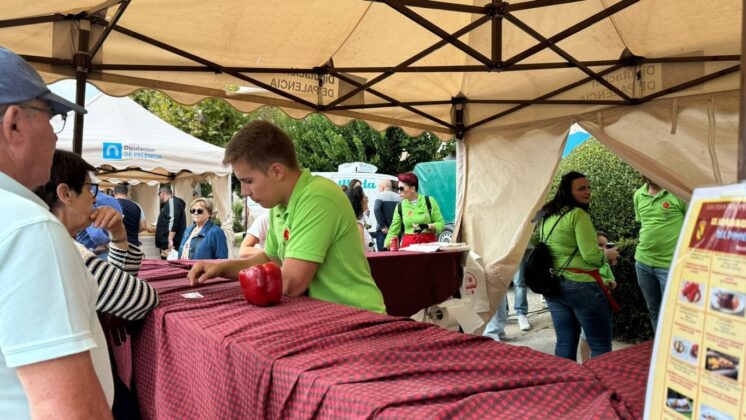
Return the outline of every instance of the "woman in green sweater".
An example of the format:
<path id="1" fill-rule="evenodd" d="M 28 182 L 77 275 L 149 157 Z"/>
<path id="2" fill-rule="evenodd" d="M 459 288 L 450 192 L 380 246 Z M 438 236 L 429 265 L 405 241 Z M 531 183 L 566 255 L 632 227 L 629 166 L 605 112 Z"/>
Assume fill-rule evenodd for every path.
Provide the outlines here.
<path id="1" fill-rule="evenodd" d="M 543 215 L 541 231 L 552 256 L 555 272 L 562 274 L 559 293 L 554 296 L 546 296 L 555 329 L 557 340 L 555 351 L 555 356 L 576 360 L 577 349 L 581 325 L 591 350 L 592 358 L 611 351 L 611 330 L 612 312 L 609 304 L 600 286 L 589 272 L 597 272 L 610 259 L 616 259 L 618 252 L 615 248 L 602 250 L 597 246 L 596 231 L 588 213 L 591 194 L 589 181 L 582 173 L 570 172 L 562 177 L 558 190 L 553 199 L 542 208 Z"/>
<path id="2" fill-rule="evenodd" d="M 418 193 L 418 177 L 412 173 L 406 173 L 398 175 L 398 190 L 402 199 L 396 207 L 390 227 L 384 243 L 384 248 L 389 248 L 392 239 L 398 236 L 403 229 L 404 233 L 400 246 L 404 247 L 413 244 L 437 242 L 436 236 L 443 230 L 445 223 L 438 204 L 435 199 Z"/>

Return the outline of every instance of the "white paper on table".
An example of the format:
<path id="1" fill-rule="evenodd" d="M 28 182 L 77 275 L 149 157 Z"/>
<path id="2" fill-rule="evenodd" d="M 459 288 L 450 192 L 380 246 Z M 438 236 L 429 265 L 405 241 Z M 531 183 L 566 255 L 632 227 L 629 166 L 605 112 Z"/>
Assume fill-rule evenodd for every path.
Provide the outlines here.
<path id="1" fill-rule="evenodd" d="M 201 293 L 197 292 L 191 292 L 187 293 L 181 294 L 181 296 L 187 299 L 194 299 L 203 298 L 203 294 L 202 296 Z"/>
<path id="2" fill-rule="evenodd" d="M 469 246 L 464 243 L 457 243 L 435 242 L 430 243 L 414 244 L 399 249 L 402 251 L 409 251 L 430 253 L 438 251 L 469 251 Z"/>

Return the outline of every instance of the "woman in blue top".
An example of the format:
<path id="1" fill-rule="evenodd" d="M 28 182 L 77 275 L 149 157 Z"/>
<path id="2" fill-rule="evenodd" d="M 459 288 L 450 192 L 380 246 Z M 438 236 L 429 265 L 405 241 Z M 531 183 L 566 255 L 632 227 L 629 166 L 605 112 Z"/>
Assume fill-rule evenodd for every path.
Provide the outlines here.
<path id="1" fill-rule="evenodd" d="M 224 259 L 228 258 L 228 252 L 226 236 L 220 227 L 213 224 L 210 220 L 213 213 L 213 207 L 211 202 L 204 198 L 198 198 L 193 200 L 190 206 L 190 213 L 195 223 L 185 231 L 183 240 L 179 252 L 179 258 L 184 259 L 200 260 L 203 259 Z"/>

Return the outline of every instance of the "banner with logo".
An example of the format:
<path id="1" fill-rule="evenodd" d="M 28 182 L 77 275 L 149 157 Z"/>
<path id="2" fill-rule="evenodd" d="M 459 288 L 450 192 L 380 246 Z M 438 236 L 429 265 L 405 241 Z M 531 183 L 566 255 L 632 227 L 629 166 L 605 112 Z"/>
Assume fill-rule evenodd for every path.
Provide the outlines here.
<path id="1" fill-rule="evenodd" d="M 733 419 L 746 417 L 744 402 L 744 364 L 746 353 L 746 183 L 695 190 L 669 275 L 660 315 L 647 390 L 645 418 L 666 419 L 694 418 L 699 419 Z"/>

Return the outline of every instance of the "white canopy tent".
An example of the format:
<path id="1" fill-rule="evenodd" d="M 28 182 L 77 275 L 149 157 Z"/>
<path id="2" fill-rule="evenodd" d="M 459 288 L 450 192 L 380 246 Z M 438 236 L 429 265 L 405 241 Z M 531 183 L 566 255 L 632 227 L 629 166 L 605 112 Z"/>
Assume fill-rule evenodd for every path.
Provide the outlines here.
<path id="1" fill-rule="evenodd" d="M 279 2 L 228 0 L 217 3 L 194 0 L 103 0 L 38 1 L 6 0 L 0 4 L 0 43 L 22 54 L 50 81 L 75 77 L 81 87 L 86 79 L 107 93 L 122 96 L 140 88 L 159 89 L 182 103 L 194 103 L 207 97 L 220 97 L 246 112 L 263 105 L 279 106 L 295 118 L 321 111 L 339 125 L 357 117 L 380 129 L 395 124 L 414 134 L 427 129 L 445 139 L 455 135 L 459 141 L 458 227 L 462 236 L 485 260 L 492 303 L 499 302 L 531 233 L 530 219 L 544 200 L 571 125 L 575 121 L 629 163 L 685 199 L 696 186 L 735 181 L 738 150 L 739 83 L 742 0 L 713 0 L 701 3 L 684 0 L 462 0 L 439 1 L 415 0 L 291 0 Z"/>
<path id="2" fill-rule="evenodd" d="M 206 182 L 212 185 L 214 208 L 229 239 L 229 249 L 232 249 L 232 225 L 230 167 L 222 165 L 224 149 L 200 140 L 170 125 L 127 97 L 117 98 L 101 94 L 90 101 L 86 106 L 89 118 L 84 129 L 83 158 L 97 169 L 97 178 L 114 184 L 126 182 L 131 185 L 132 198 L 142 206 L 148 222 L 156 222 L 159 210 L 157 191 L 159 184 L 172 184 L 174 195 L 181 198 L 189 205 L 192 199 L 192 192 L 197 183 Z M 58 136 L 58 148 L 72 151 L 74 126 L 69 122 Z"/>

